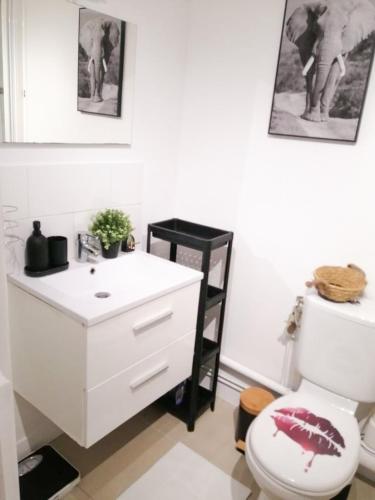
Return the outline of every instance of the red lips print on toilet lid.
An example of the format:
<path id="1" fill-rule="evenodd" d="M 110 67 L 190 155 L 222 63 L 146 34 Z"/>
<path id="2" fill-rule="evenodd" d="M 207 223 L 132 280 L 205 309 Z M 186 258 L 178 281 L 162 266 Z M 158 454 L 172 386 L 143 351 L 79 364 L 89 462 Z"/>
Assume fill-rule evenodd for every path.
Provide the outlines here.
<path id="1" fill-rule="evenodd" d="M 344 484 L 352 477 L 358 466 L 360 439 L 358 424 L 353 416 L 330 405 L 310 395 L 299 393 L 292 393 L 273 402 L 256 418 L 251 426 L 246 440 L 258 465 L 277 480 L 294 490 L 315 493 L 323 493 L 332 491 Z"/>

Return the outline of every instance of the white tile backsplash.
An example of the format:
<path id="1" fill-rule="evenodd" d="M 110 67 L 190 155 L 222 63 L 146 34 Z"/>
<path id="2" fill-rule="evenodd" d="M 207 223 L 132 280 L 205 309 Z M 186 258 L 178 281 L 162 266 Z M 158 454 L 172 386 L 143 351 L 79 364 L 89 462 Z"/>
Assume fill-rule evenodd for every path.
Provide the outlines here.
<path id="1" fill-rule="evenodd" d="M 27 167 L 21 166 L 3 166 L 0 170 L 0 177 L 1 195 L 2 203 L 5 205 L 13 205 L 18 207 L 17 213 L 10 213 L 5 216 L 6 219 L 21 218 L 27 217 L 29 213 L 28 181 L 28 176 Z"/>
<path id="2" fill-rule="evenodd" d="M 24 255 L 25 241 L 31 233 L 33 220 L 37 219 L 41 221 L 42 231 L 45 236 L 62 235 L 68 238 L 69 261 L 75 258 L 75 236 L 78 231 L 87 230 L 95 213 L 108 207 L 121 209 L 130 216 L 132 223 L 135 228 L 134 234 L 137 242 L 141 241 L 142 233 L 142 217 L 141 212 L 143 181 L 143 169 L 140 163 L 132 164 L 69 164 L 6 166 L 0 166 L 0 183 L 3 203 L 17 206 L 18 210 L 13 216 L 19 226 L 11 231 L 20 238 L 21 241 L 7 240 L 7 266 L 9 272 L 19 271 L 24 265 Z"/>
<path id="3" fill-rule="evenodd" d="M 29 166 L 29 208 L 31 217 L 39 217 L 45 215 L 52 215 L 65 213 L 74 211 L 75 192 L 77 172 L 73 165 L 45 165 L 41 166 Z"/>
<path id="4" fill-rule="evenodd" d="M 106 207 L 110 206 L 112 202 L 111 195 L 111 168 L 107 165 L 81 165 L 74 168 L 74 186 L 73 190 L 74 194 L 73 206 L 75 211 L 84 211 Z M 123 166 L 119 168 L 126 168 L 126 167 Z"/>
<path id="5" fill-rule="evenodd" d="M 123 168 L 118 165 L 111 165 L 111 179 L 112 183 L 111 188 L 111 203 L 114 205 L 121 205 L 140 204 L 142 200 L 143 180 L 143 169 L 141 165 L 128 164 Z"/>
<path id="6" fill-rule="evenodd" d="M 74 213 L 74 225 L 75 233 L 79 232 L 80 231 L 88 231 L 90 226 L 91 225 L 93 216 L 96 214 L 97 210 L 88 210 L 86 211 L 78 212 Z"/>

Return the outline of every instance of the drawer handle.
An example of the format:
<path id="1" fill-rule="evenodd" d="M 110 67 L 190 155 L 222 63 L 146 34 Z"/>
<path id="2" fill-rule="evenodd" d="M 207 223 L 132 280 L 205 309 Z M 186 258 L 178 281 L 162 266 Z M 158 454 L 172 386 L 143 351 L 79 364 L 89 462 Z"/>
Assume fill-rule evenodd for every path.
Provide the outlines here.
<path id="1" fill-rule="evenodd" d="M 137 378 L 130 382 L 130 387 L 133 391 L 139 387 L 157 375 L 163 372 L 169 368 L 169 364 L 165 361 L 146 373 Z"/>
<path id="2" fill-rule="evenodd" d="M 173 311 L 170 309 L 166 309 L 155 315 L 151 317 L 137 323 L 133 325 L 133 331 L 136 333 L 143 330 L 148 328 L 157 323 L 163 320 L 169 319 L 173 314 Z"/>

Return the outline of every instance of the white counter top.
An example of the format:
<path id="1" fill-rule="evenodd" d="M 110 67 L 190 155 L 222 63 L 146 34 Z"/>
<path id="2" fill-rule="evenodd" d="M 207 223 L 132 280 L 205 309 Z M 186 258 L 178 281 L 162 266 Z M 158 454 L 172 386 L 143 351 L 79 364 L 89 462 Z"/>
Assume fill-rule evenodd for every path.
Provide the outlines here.
<path id="1" fill-rule="evenodd" d="M 48 276 L 40 278 L 29 277 L 23 274 L 8 274 L 8 281 L 50 305 L 72 317 L 86 326 L 91 326 L 154 299 L 199 281 L 203 278 L 203 273 L 141 251 L 136 251 L 128 254 L 123 254 L 116 259 L 106 259 L 94 264 L 72 262 L 68 270 Z M 106 298 L 98 298 L 94 295 L 99 292 L 105 292 L 111 295 Z"/>

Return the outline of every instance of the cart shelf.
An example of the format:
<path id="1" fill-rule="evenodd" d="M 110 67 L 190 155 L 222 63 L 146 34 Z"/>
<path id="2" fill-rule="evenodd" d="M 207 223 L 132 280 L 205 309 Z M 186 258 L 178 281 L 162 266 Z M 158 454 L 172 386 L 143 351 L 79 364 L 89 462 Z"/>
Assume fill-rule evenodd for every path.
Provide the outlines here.
<path id="1" fill-rule="evenodd" d="M 204 275 L 201 284 L 196 329 L 196 334 L 192 373 L 186 384 L 184 400 L 178 406 L 169 395 L 162 399 L 170 412 L 187 423 L 188 430 L 193 432 L 196 418 L 210 406 L 212 411 L 214 410 L 218 376 L 221 345 L 231 256 L 233 233 L 231 232 L 179 219 L 174 218 L 148 225 L 147 252 L 151 252 L 151 237 L 170 242 L 170 260 L 176 262 L 178 245 L 197 250 L 202 251 L 202 259 L 201 270 Z M 209 284 L 210 259 L 212 250 L 226 246 L 226 258 L 223 287 L 219 288 Z M 216 342 L 204 337 L 206 311 L 219 303 L 221 304 Z M 214 366 L 211 379 L 212 391 L 199 386 L 199 377 L 202 366 L 210 359 L 214 359 Z"/>
<path id="2" fill-rule="evenodd" d="M 191 393 L 191 382 L 189 379 L 186 384 L 184 397 L 181 403 L 177 405 L 171 396 L 166 395 L 160 398 L 159 402 L 163 408 L 180 420 L 187 423 L 189 418 L 189 413 Z M 208 409 L 214 397 L 213 392 L 199 385 L 198 388 L 196 412 L 196 418 L 197 418 Z"/>
<path id="3" fill-rule="evenodd" d="M 216 342 L 204 337 L 203 339 L 202 356 L 202 364 L 206 363 L 209 360 L 218 353 L 219 349 L 220 349 L 220 345 Z"/>
<path id="4" fill-rule="evenodd" d="M 191 248 L 202 249 L 209 247 L 212 249 L 219 248 L 227 243 L 233 234 L 229 232 L 207 226 L 201 225 L 175 218 L 155 223 L 149 225 L 154 237 L 158 238 Z"/>
<path id="5" fill-rule="evenodd" d="M 210 285 L 208 285 L 207 297 L 206 302 L 206 310 L 207 310 L 219 303 L 224 299 L 226 294 L 225 294 L 224 290 L 218 288 Z"/>

